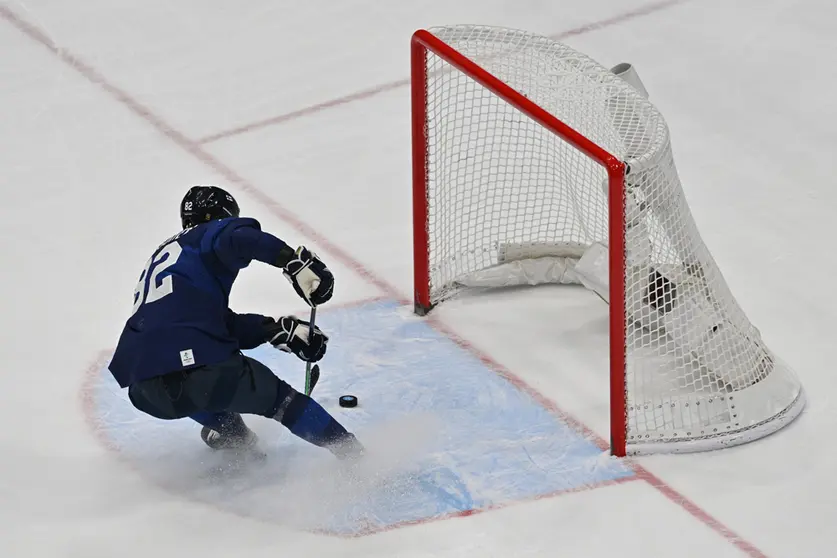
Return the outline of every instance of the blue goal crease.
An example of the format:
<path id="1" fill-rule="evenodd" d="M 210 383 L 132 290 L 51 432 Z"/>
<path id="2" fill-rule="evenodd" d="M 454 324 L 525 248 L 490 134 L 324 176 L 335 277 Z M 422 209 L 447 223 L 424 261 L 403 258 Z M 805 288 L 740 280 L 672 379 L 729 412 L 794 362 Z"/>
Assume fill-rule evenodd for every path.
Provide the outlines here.
<path id="1" fill-rule="evenodd" d="M 318 513 L 306 528 L 346 535 L 418 521 L 530 499 L 632 476 L 633 472 L 619 460 L 613 459 L 533 398 L 420 319 L 404 311 L 397 301 L 379 300 L 359 306 L 320 312 L 317 325 L 330 335 L 329 349 L 321 363 L 322 375 L 313 396 L 342 423 L 360 437 L 406 416 L 431 416 L 437 431 L 408 466 L 391 472 L 386 482 Z M 110 439 L 126 454 L 148 466 L 149 471 L 191 459 L 208 468 L 209 459 L 190 421 L 159 421 L 135 411 L 104 368 L 96 392 L 96 405 Z M 214 478 L 212 487 L 191 480 L 188 492 L 224 508 L 283 522 L 282 503 L 259 497 L 258 490 L 266 477 L 227 474 Z M 276 490 L 277 480 L 293 484 L 294 473 L 324 459 L 322 452 L 285 433 L 273 422 L 258 432 L 266 451 L 277 459 L 263 466 L 278 468 L 270 478 L 270 490 Z M 288 355 L 263 346 L 246 353 L 266 364 L 285 380 L 301 389 L 305 367 Z M 357 395 L 360 404 L 354 408 L 340 408 L 336 402 L 342 394 Z"/>

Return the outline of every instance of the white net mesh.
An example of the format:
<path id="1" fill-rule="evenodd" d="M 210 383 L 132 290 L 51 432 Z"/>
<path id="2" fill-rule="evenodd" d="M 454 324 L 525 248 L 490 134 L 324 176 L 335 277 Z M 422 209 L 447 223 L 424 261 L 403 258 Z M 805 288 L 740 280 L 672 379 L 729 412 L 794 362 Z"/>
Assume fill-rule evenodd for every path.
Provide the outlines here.
<path id="1" fill-rule="evenodd" d="M 627 354 L 627 440 L 633 451 L 690 450 L 728 445 L 763 436 L 795 417 L 804 404 L 801 387 L 791 371 L 771 354 L 734 299 L 699 234 L 686 203 L 673 160 L 667 126 L 660 112 L 631 85 L 587 56 L 553 40 L 517 30 L 472 26 L 455 26 L 430 30 L 435 36 L 628 165 L 623 210 L 625 221 L 625 314 L 628 325 L 621 340 Z M 431 301 L 434 305 L 470 285 L 501 285 L 550 281 L 600 283 L 597 291 L 607 300 L 607 258 L 600 253 L 608 243 L 608 176 L 601 165 L 429 50 L 426 55 L 427 221 Z"/>

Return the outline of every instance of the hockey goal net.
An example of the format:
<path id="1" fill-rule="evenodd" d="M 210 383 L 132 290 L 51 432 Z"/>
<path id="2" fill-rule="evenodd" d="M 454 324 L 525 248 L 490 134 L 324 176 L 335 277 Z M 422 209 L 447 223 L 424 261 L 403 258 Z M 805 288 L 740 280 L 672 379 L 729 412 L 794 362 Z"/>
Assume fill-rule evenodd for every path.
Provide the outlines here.
<path id="1" fill-rule="evenodd" d="M 420 315 L 464 289 L 554 282 L 583 284 L 610 304 L 611 443 L 613 455 L 677 451 L 699 451 L 734 445 L 766 436 L 798 416 L 804 405 L 803 389 L 792 371 L 770 352 L 732 295 L 693 222 L 674 164 L 667 124 L 642 87 L 567 46 L 551 39 L 519 30 L 463 25 L 416 31 L 412 40 L 412 73 L 415 309 Z"/>

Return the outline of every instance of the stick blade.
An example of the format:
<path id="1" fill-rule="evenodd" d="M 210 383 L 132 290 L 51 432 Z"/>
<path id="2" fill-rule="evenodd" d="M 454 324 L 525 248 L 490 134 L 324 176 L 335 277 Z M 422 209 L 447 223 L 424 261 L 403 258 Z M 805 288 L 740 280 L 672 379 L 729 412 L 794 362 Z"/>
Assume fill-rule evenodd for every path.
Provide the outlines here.
<path id="1" fill-rule="evenodd" d="M 320 370 L 318 364 L 311 367 L 310 371 L 307 375 L 306 380 L 306 395 L 310 396 L 320 377 Z"/>

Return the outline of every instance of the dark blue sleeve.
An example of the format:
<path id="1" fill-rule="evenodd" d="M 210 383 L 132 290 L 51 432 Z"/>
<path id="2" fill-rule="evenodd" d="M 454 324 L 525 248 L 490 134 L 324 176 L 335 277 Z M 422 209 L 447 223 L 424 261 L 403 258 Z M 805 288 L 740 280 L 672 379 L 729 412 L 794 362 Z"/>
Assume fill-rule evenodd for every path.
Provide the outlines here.
<path id="1" fill-rule="evenodd" d="M 226 317 L 227 326 L 231 335 L 238 340 L 239 345 L 242 350 L 251 349 L 255 348 L 267 341 L 267 335 L 264 325 L 266 321 L 272 321 L 272 319 L 258 314 L 237 314 L 228 309 Z"/>
<path id="2" fill-rule="evenodd" d="M 261 231 L 259 223 L 255 219 L 242 218 L 240 219 L 233 219 L 217 233 L 212 243 L 213 250 L 218 259 L 228 268 L 235 271 L 247 267 L 252 260 L 256 260 L 279 267 L 281 253 L 290 249 L 285 242 L 270 234 Z"/>

